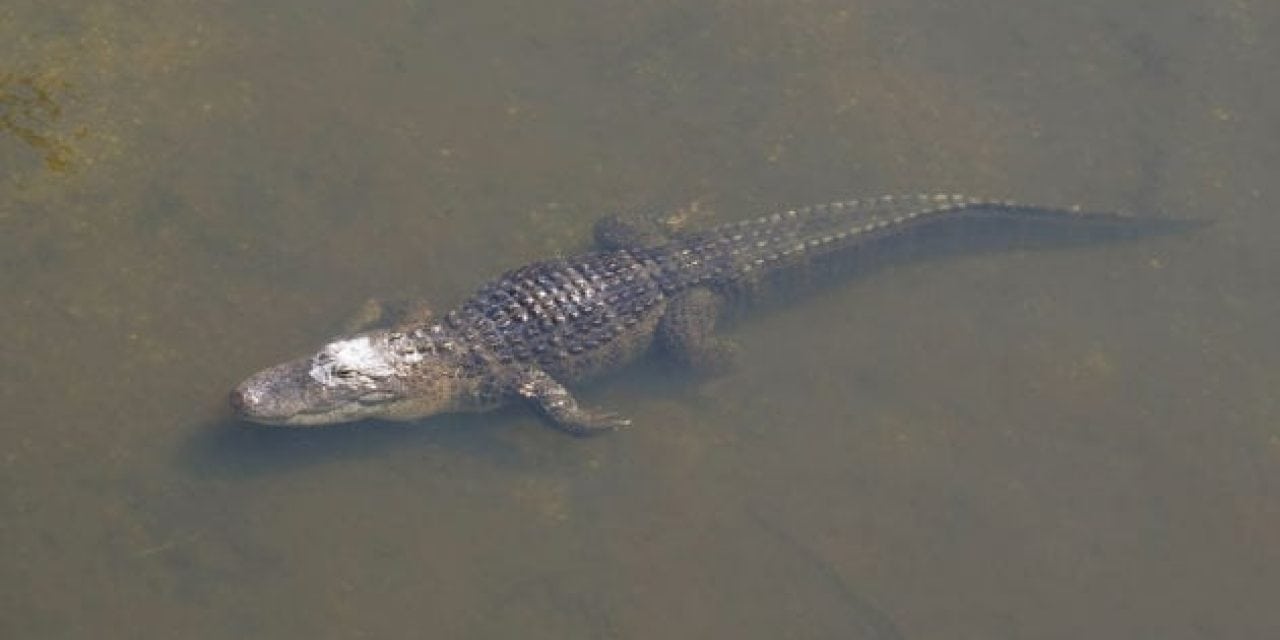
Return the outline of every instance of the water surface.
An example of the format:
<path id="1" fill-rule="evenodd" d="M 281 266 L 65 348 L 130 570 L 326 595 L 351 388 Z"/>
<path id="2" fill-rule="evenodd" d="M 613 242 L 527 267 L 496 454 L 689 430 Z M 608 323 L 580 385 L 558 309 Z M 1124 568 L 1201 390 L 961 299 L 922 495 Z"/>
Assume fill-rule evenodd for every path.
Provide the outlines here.
<path id="1" fill-rule="evenodd" d="M 1273 596 L 1280 588 L 1280 349 L 1276 340 L 1280 89 L 1279 5 L 1258 0 L 998 1 L 975 7 L 922 0 L 775 2 L 250 2 L 10 0 L 0 12 L 0 420 L 0 634 L 5 637 L 880 638 L 1259 638 L 1280 627 Z M 312 431 L 261 431 L 234 422 L 224 392 L 246 374 L 318 344 L 369 297 L 425 297 L 443 309 L 505 267 L 586 249 L 591 221 L 607 210 L 681 210 L 698 226 L 818 201 L 924 189 L 1206 219 L 1215 224 L 1195 234 L 1047 251 L 1016 248 L 900 263 L 739 325 L 742 367 L 708 382 L 650 363 L 583 390 L 584 399 L 631 416 L 635 429 L 585 441 L 564 437 L 524 411 Z"/>

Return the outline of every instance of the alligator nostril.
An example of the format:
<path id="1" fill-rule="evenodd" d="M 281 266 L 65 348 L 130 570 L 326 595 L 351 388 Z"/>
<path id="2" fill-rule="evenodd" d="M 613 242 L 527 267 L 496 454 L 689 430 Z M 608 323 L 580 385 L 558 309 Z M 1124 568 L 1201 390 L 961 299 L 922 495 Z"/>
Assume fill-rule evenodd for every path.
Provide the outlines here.
<path id="1" fill-rule="evenodd" d="M 246 406 L 247 400 L 245 394 L 239 389 L 233 389 L 229 395 L 229 402 L 232 408 L 237 412 L 243 412 Z"/>

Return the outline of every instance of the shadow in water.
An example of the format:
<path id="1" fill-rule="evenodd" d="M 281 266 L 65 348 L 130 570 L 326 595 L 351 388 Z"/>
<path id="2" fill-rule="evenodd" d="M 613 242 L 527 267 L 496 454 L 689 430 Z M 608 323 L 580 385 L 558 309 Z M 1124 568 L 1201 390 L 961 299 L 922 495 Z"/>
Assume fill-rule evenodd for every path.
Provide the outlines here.
<path id="1" fill-rule="evenodd" d="M 407 423 L 368 421 L 316 428 L 266 427 L 244 422 L 230 417 L 204 424 L 194 430 L 179 454 L 179 466 L 194 475 L 248 477 L 266 474 L 276 474 L 335 461 L 378 457 L 396 449 L 446 450 L 449 454 L 483 459 L 498 466 L 514 466 L 519 464 L 520 457 L 516 448 L 497 437 L 502 429 L 514 428 L 513 411 L 501 411 L 479 415 L 446 416 Z"/>

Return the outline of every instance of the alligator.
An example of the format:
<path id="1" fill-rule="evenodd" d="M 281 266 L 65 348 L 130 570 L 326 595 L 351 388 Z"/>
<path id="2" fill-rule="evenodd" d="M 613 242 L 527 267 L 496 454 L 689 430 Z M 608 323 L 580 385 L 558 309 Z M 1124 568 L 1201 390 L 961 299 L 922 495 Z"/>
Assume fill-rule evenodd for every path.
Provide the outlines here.
<path id="1" fill-rule="evenodd" d="M 695 232 L 665 234 L 632 219 L 611 215 L 596 225 L 597 250 L 577 256 L 533 263 L 502 274 L 438 320 L 428 313 L 410 313 L 390 326 L 343 334 L 309 355 L 262 370 L 230 392 L 230 405 L 242 420 L 267 425 L 323 425 L 373 419 L 405 421 L 444 413 L 484 411 L 514 402 L 532 405 L 556 427 L 575 435 L 597 434 L 631 424 L 619 414 L 581 406 L 567 386 L 615 369 L 651 351 L 660 351 L 697 370 L 720 371 L 732 363 L 736 345 L 716 335 L 716 325 L 733 302 L 748 299 L 771 274 L 801 266 L 945 221 L 988 221 L 1000 225 L 1036 221 L 1067 222 L 1103 227 L 1177 229 L 1179 221 L 1126 214 L 1039 206 L 945 193 L 858 199 L 788 210 Z"/>

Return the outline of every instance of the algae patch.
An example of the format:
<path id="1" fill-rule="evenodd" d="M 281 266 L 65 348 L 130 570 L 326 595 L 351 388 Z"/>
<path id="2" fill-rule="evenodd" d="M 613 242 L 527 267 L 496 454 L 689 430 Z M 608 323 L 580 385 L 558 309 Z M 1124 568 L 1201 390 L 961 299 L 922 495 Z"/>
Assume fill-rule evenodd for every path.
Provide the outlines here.
<path id="1" fill-rule="evenodd" d="M 45 167 L 51 172 L 64 173 L 72 166 L 76 156 L 74 141 L 85 137 L 88 132 L 86 126 L 75 127 L 68 131 L 61 123 L 63 112 L 62 100 L 69 90 L 68 83 L 50 74 L 21 74 L 0 72 L 0 134 L 9 139 L 14 139 L 39 154 Z"/>

